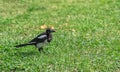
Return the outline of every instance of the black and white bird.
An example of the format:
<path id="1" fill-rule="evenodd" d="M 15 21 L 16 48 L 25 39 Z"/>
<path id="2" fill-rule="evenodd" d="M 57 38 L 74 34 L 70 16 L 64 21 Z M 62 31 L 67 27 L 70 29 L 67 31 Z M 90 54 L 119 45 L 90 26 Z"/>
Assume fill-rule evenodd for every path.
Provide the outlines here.
<path id="1" fill-rule="evenodd" d="M 55 30 L 50 28 L 47 28 L 46 31 L 40 34 L 35 38 L 33 39 L 29 42 L 24 44 L 17 45 L 14 47 L 18 47 L 17 48 L 29 45 L 35 45 L 38 49 L 39 51 L 43 50 L 43 46 L 50 42 L 51 42 L 52 38 L 52 33 L 56 31 Z"/>

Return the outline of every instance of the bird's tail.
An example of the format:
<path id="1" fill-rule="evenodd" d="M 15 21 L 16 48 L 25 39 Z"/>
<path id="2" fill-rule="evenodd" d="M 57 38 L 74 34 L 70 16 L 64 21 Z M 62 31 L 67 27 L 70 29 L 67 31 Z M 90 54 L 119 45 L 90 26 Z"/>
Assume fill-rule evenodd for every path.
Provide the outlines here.
<path id="1" fill-rule="evenodd" d="M 29 45 L 34 45 L 30 43 L 25 43 L 27 44 L 22 44 L 14 46 L 15 47 L 17 48 Z"/>

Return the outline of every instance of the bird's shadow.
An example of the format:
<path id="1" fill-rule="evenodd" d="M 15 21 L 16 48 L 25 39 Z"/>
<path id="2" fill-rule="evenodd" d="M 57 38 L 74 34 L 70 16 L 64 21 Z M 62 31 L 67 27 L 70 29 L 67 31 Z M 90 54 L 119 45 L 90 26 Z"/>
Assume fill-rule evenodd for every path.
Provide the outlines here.
<path id="1" fill-rule="evenodd" d="M 28 52 L 24 51 L 19 51 L 15 53 L 15 55 L 20 56 L 25 56 L 23 57 L 28 56 L 37 55 L 37 53 L 33 51 L 26 51 Z"/>
<path id="2" fill-rule="evenodd" d="M 50 52 L 40 51 L 41 52 L 37 51 L 19 51 L 15 52 L 16 57 L 17 56 L 21 56 L 24 57 L 36 55 L 42 55 L 40 54 L 48 55 L 49 53 Z"/>

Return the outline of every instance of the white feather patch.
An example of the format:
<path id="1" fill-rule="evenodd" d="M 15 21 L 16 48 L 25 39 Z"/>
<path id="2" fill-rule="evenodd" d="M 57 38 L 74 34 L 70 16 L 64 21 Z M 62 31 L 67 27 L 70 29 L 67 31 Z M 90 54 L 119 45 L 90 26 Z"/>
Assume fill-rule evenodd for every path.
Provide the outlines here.
<path id="1" fill-rule="evenodd" d="M 42 35 L 38 37 L 39 39 L 46 38 L 48 36 L 46 35 Z"/>

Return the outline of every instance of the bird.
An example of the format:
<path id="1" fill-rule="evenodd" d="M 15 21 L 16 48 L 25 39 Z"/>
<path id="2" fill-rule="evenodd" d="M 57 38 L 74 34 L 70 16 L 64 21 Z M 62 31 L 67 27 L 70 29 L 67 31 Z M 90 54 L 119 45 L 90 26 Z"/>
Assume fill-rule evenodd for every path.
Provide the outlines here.
<path id="1" fill-rule="evenodd" d="M 23 44 L 21 44 L 14 46 L 14 47 L 18 48 L 30 45 L 33 45 L 38 48 L 38 51 L 42 51 L 44 46 L 52 41 L 52 33 L 57 31 L 53 30 L 55 29 L 47 28 L 46 31 L 40 34 L 27 43 Z"/>

